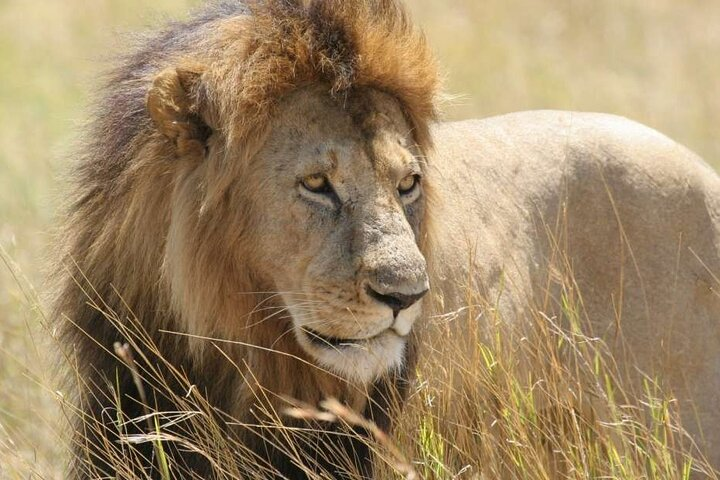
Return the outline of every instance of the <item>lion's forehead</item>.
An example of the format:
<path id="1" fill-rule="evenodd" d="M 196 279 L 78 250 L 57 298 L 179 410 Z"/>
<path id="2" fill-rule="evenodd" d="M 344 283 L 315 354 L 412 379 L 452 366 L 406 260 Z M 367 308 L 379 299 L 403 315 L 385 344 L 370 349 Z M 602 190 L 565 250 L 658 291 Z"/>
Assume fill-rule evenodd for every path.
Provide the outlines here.
<path id="1" fill-rule="evenodd" d="M 268 141 L 271 146 L 283 145 L 282 167 L 294 167 L 298 174 L 311 174 L 313 169 L 320 172 L 339 169 L 356 180 L 363 178 L 367 180 L 393 178 L 407 173 L 410 165 L 417 161 L 412 149 L 413 142 L 409 126 L 397 101 L 388 95 L 371 89 L 359 89 L 343 98 L 333 97 L 325 86 L 319 84 L 301 89 L 288 95 L 281 103 Z"/>
<path id="2" fill-rule="evenodd" d="M 378 135 L 391 133 L 404 139 L 411 138 L 411 129 L 397 100 L 391 96 L 370 88 L 357 89 L 342 95 L 332 95 L 325 84 L 319 83 L 296 90 L 287 95 L 280 103 L 275 116 L 275 124 L 292 123 L 302 131 L 320 130 L 328 133 L 358 136 L 368 139 Z"/>

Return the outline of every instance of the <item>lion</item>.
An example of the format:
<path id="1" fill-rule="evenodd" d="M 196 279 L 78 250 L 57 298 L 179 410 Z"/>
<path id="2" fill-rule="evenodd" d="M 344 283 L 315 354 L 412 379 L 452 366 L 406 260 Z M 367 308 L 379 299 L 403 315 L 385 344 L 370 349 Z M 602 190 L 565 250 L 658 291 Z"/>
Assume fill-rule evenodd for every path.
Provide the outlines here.
<path id="1" fill-rule="evenodd" d="M 616 322 L 615 301 L 621 293 L 623 333 L 633 348 L 626 360 L 641 370 L 664 372 L 685 405 L 689 427 L 719 465 L 720 418 L 711 401 L 720 392 L 718 314 L 714 272 L 718 271 L 720 184 L 715 174 L 688 150 L 649 129 L 616 117 L 564 112 L 528 112 L 478 121 L 441 124 L 437 117 L 441 86 L 435 60 L 423 36 L 397 0 L 236 0 L 208 5 L 192 17 L 143 40 L 110 75 L 73 174 L 74 192 L 64 224 L 56 307 L 76 389 L 71 479 L 131 476 L 166 478 L 160 457 L 187 478 L 228 478 L 223 462 L 187 443 L 203 433 L 184 425 L 192 416 L 215 419 L 224 426 L 214 439 L 237 439 L 236 449 L 252 460 L 240 473 L 268 478 L 372 478 L 372 454 L 361 429 L 320 422 L 297 437 L 291 429 L 273 433 L 259 418 L 280 411 L 289 400 L 310 407 L 331 396 L 388 430 L 407 392 L 424 339 L 420 328 L 433 306 L 448 311 L 463 307 L 465 280 L 490 293 L 505 289 L 501 307 L 509 318 L 520 313 L 545 272 L 552 245 L 540 224 L 565 213 L 567 248 L 596 331 L 607 332 Z M 161 456 L 153 433 L 160 428 L 154 412 L 198 411 L 162 425 L 168 439 Z"/>

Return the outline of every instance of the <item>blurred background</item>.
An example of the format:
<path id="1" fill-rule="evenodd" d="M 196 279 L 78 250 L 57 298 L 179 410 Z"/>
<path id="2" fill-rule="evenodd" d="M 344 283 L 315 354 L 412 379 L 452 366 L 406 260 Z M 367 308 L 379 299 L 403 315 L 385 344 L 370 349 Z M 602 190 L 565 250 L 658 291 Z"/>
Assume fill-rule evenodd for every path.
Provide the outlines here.
<path id="1" fill-rule="evenodd" d="M 43 318 L 42 299 L 45 260 L 52 242 L 52 222 L 62 194 L 61 175 L 70 161 L 73 141 L 86 116 L 90 93 L 115 53 L 123 50 L 123 33 L 151 28 L 167 18 L 184 18 L 199 0 L 0 0 L 0 260 L 0 478 L 61 478 L 62 432 L 57 430 L 62 413 L 56 398 L 63 392 L 53 381 L 47 351 L 54 349 Z M 443 67 L 449 92 L 459 96 L 446 110 L 447 119 L 489 116 L 519 110 L 547 108 L 610 112 L 646 123 L 698 152 L 712 165 L 720 168 L 720 0 L 407 0 L 435 49 Z"/>

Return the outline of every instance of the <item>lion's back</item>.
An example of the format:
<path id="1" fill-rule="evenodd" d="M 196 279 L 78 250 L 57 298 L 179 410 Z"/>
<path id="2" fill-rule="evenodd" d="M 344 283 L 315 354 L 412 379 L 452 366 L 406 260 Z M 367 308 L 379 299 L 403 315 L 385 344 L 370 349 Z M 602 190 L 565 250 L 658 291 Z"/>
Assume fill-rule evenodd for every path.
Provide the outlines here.
<path id="1" fill-rule="evenodd" d="M 712 407 L 720 391 L 720 301 L 716 294 L 720 264 L 720 178 L 700 158 L 682 146 L 648 127 L 611 115 L 545 111 L 519 113 L 483 120 L 438 126 L 435 135 L 438 143 L 433 173 L 439 191 L 435 214 L 441 220 L 436 259 L 446 296 L 447 307 L 460 307 L 466 299 L 452 278 L 468 278 L 468 258 L 475 258 L 474 272 L 489 296 L 513 290 L 501 302 L 507 316 L 517 315 L 529 304 L 528 299 L 544 294 L 549 276 L 558 269 L 557 258 L 566 259 L 581 295 L 586 315 L 585 331 L 604 337 L 632 381 L 641 382 L 641 372 L 660 377 L 679 400 L 686 427 L 700 439 L 700 423 L 707 452 L 715 465 L 720 465 L 720 413 Z"/>

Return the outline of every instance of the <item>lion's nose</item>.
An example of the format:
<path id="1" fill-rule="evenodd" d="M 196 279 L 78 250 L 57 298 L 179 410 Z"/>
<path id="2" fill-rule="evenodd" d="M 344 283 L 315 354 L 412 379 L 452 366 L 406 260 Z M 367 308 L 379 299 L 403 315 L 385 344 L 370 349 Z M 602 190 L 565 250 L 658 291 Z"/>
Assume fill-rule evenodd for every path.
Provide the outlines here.
<path id="1" fill-rule="evenodd" d="M 380 293 L 368 285 L 366 288 L 368 295 L 375 300 L 388 306 L 392 309 L 395 317 L 402 311 L 410 307 L 420 300 L 428 291 L 427 287 L 418 293 L 408 295 L 397 292 Z"/>

